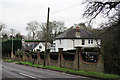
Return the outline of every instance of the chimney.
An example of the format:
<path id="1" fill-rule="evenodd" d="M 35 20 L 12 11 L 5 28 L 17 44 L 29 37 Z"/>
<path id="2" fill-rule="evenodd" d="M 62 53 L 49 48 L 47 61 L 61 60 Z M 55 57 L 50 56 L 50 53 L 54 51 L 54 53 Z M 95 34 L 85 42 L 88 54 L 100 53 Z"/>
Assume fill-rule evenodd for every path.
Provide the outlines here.
<path id="1" fill-rule="evenodd" d="M 80 38 L 80 31 L 78 26 L 77 25 L 76 30 L 77 30 L 75 36 L 78 38 Z"/>

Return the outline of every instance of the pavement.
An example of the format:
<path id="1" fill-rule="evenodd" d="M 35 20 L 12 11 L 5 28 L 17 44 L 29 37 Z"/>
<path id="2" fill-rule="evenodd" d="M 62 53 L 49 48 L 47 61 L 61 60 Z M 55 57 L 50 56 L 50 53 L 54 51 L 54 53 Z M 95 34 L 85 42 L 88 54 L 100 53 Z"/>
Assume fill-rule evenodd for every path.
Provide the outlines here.
<path id="1" fill-rule="evenodd" d="M 81 76 L 77 75 L 68 74 L 63 72 L 59 72 L 51 70 L 38 68 L 27 66 L 17 64 L 13 63 L 2 62 L 2 80 L 99 80 L 97 79 L 86 77 Z"/>

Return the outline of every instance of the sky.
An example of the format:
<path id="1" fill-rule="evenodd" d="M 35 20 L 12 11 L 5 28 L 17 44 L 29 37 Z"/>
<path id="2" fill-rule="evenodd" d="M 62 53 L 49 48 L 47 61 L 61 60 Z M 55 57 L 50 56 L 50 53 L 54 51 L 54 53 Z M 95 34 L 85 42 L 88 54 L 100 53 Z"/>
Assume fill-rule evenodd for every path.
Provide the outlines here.
<path id="1" fill-rule="evenodd" d="M 19 32 L 23 35 L 27 35 L 27 30 L 26 32 L 25 28 L 30 21 L 36 21 L 40 23 L 42 22 L 46 22 L 47 20 L 47 10 L 49 6 L 50 8 L 50 21 L 64 21 L 66 27 L 68 27 L 68 28 L 72 26 L 76 23 L 85 22 L 85 20 L 82 15 L 85 10 L 85 5 L 80 4 L 84 1 L 80 0 L 0 0 L 0 22 L 1 22 L 5 23 L 8 29 L 14 29 Z M 93 26 L 96 27 L 98 26 Z M 102 19 L 101 20 L 102 22 Z"/>

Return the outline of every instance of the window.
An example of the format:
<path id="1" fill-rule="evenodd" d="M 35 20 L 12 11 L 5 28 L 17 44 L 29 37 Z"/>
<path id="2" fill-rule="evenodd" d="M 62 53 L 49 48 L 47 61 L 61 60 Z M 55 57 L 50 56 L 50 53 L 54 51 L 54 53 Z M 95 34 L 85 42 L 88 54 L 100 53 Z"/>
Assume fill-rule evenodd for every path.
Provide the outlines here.
<path id="1" fill-rule="evenodd" d="M 91 39 L 91 44 L 93 44 L 93 39 Z"/>
<path id="2" fill-rule="evenodd" d="M 85 40 L 83 38 L 82 40 L 82 45 L 84 45 L 85 44 Z"/>
<path id="3" fill-rule="evenodd" d="M 93 39 L 89 39 L 88 42 L 88 44 L 93 44 Z"/>
<path id="4" fill-rule="evenodd" d="M 42 46 L 40 44 L 39 48 L 42 49 Z"/>
<path id="5" fill-rule="evenodd" d="M 80 32 L 76 32 L 75 36 L 79 38 L 80 36 Z"/>
<path id="6" fill-rule="evenodd" d="M 88 41 L 88 44 L 90 44 L 90 38 Z"/>

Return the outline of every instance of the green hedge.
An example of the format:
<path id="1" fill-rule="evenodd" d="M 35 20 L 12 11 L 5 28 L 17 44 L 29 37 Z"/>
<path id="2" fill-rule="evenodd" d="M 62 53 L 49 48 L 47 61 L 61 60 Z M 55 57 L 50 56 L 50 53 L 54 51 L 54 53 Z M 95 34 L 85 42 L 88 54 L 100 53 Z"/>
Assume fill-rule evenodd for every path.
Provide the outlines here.
<path id="1" fill-rule="evenodd" d="M 45 40 L 25 40 L 25 42 L 45 42 Z"/>
<path id="2" fill-rule="evenodd" d="M 3 55 L 7 53 L 11 53 L 12 49 L 12 40 L 10 39 L 11 40 L 2 41 L 2 51 Z M 22 47 L 22 43 L 20 39 L 14 39 L 13 42 L 13 50 L 14 52 L 18 50 L 16 49 L 21 49 Z"/>

